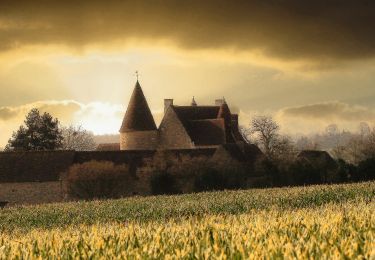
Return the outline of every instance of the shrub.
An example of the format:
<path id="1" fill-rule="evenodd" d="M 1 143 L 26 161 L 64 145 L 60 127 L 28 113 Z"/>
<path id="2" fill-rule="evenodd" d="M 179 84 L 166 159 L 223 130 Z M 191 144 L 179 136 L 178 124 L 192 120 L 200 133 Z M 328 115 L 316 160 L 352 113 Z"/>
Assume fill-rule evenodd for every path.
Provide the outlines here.
<path id="1" fill-rule="evenodd" d="M 261 159 L 256 161 L 255 166 L 255 174 L 258 176 L 266 176 L 269 182 L 267 186 L 282 186 L 281 174 L 277 164 L 271 160 L 267 158 L 263 158 Z"/>
<path id="2" fill-rule="evenodd" d="M 238 189 L 246 187 L 247 174 L 244 168 L 234 163 L 223 165 L 216 165 L 212 163 L 204 163 L 195 166 L 195 170 L 194 174 L 195 178 L 194 183 L 194 188 L 196 192 L 205 191 L 219 190 L 230 189 Z"/>
<path id="3" fill-rule="evenodd" d="M 154 172 L 151 178 L 150 184 L 151 186 L 151 191 L 153 195 L 172 194 L 180 193 L 177 188 L 176 181 L 176 177 L 166 171 L 157 171 L 159 172 Z"/>
<path id="4" fill-rule="evenodd" d="M 375 178 L 375 158 L 370 158 L 360 162 L 358 166 L 358 180 L 362 181 L 363 180 L 374 180 Z"/>
<path id="5" fill-rule="evenodd" d="M 340 159 L 337 161 L 338 165 L 337 174 L 338 178 L 338 182 L 346 182 L 351 179 L 355 178 L 356 174 L 356 169 L 355 165 L 348 163 L 342 159 Z"/>
<path id="6" fill-rule="evenodd" d="M 68 195 L 73 198 L 84 199 L 107 198 L 116 198 L 120 197 L 130 190 L 132 179 L 128 172 L 128 167 L 125 165 L 114 165 L 114 163 L 106 161 L 91 161 L 71 166 L 66 175 L 67 187 Z"/>
<path id="7" fill-rule="evenodd" d="M 291 165 L 289 169 L 289 173 L 291 177 L 294 181 L 293 185 L 306 185 L 317 184 L 322 183 L 322 179 L 321 176 L 322 174 L 319 168 L 308 162 L 304 161 L 296 161 Z"/>
<path id="8" fill-rule="evenodd" d="M 221 190 L 225 189 L 226 185 L 225 180 L 223 173 L 213 167 L 205 167 L 196 172 L 196 174 L 194 182 L 194 188 L 196 192 L 207 191 L 217 190 Z"/>

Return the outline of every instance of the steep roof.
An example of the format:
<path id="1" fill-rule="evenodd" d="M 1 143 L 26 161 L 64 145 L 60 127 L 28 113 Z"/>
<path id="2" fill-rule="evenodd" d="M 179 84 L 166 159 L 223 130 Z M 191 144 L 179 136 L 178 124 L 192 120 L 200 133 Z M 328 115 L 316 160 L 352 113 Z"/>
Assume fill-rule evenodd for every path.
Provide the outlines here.
<path id="1" fill-rule="evenodd" d="M 206 119 L 204 120 L 194 120 L 190 121 L 187 125 L 187 129 L 186 129 L 188 133 L 195 145 L 199 146 L 200 145 L 217 145 L 221 144 L 225 142 L 225 128 L 223 119 Z"/>
<path id="2" fill-rule="evenodd" d="M 306 160 L 311 163 L 316 164 L 318 164 L 323 165 L 321 164 L 327 165 L 325 166 L 329 168 L 333 168 L 337 167 L 337 164 L 335 160 L 331 157 L 329 153 L 325 151 L 313 150 L 302 150 L 297 156 L 297 158 Z"/>
<path id="3" fill-rule="evenodd" d="M 219 118 L 223 118 L 224 119 L 230 124 L 230 122 L 232 118 L 230 110 L 227 104 L 225 103 L 227 102 L 223 102 L 223 103 L 220 107 L 217 117 Z"/>
<path id="4" fill-rule="evenodd" d="M 142 89 L 138 81 L 137 81 L 134 89 L 125 115 L 120 129 L 120 133 L 132 131 L 140 131 L 157 130 L 156 125 L 145 97 L 143 93 Z"/>
<path id="5" fill-rule="evenodd" d="M 225 143 L 233 143 L 236 141 L 244 141 L 238 130 L 238 120 L 231 121 L 233 119 L 238 119 L 238 115 L 233 116 L 230 111 L 228 105 L 225 103 L 219 106 L 173 106 L 173 108 L 194 144 L 198 146 L 203 145 L 217 145 Z"/>
<path id="6" fill-rule="evenodd" d="M 218 113 L 220 108 L 219 106 L 174 106 L 174 109 L 176 113 L 180 120 L 184 123 L 191 120 L 195 120 L 212 119 L 217 118 Z"/>

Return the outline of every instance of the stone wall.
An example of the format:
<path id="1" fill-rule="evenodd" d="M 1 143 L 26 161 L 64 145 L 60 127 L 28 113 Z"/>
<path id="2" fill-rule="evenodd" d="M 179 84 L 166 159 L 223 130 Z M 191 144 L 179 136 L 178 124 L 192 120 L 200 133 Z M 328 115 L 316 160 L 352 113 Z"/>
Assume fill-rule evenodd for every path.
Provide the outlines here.
<path id="1" fill-rule="evenodd" d="M 171 106 L 167 111 L 159 127 L 159 148 L 164 149 L 188 149 L 195 148 L 189 136 L 181 122 Z"/>
<path id="2" fill-rule="evenodd" d="M 234 158 L 239 161 L 237 153 L 241 150 L 230 147 L 224 147 L 220 149 L 215 148 L 197 149 L 151 150 L 115 151 L 99 151 L 85 152 L 63 151 L 23 152 L 0 152 L 0 201 L 9 201 L 11 205 L 18 204 L 36 204 L 63 201 L 65 197 L 65 189 L 64 184 L 60 178 L 64 172 L 66 173 L 70 166 L 78 163 L 82 163 L 94 160 L 99 161 L 110 161 L 116 164 L 125 164 L 129 166 L 129 171 L 135 181 L 133 186 L 124 192 L 124 196 L 135 195 L 151 195 L 150 181 L 152 174 L 149 166 L 156 162 L 155 157 L 163 160 L 163 156 L 174 158 L 175 161 L 182 162 L 187 158 L 210 158 L 217 161 L 226 162 Z M 192 179 L 180 179 L 181 192 L 190 192 L 192 189 Z M 251 155 L 256 152 L 249 151 Z"/>
<path id="3" fill-rule="evenodd" d="M 51 182 L 34 182 L 4 183 L 0 183 L 0 201 L 9 201 L 9 206 L 19 204 L 37 204 L 46 203 L 59 202 L 63 200 L 63 196 L 61 183 L 58 181 Z"/>
<path id="4" fill-rule="evenodd" d="M 120 136 L 120 150 L 151 150 L 156 149 L 159 140 L 158 139 L 158 133 L 157 129 L 152 131 L 138 131 L 121 133 Z"/>
<path id="5" fill-rule="evenodd" d="M 35 182 L 58 181 L 61 172 L 65 171 L 73 164 L 75 153 L 74 151 L 35 151 L 33 152 L 0 152 L 0 183 L 7 182 Z"/>

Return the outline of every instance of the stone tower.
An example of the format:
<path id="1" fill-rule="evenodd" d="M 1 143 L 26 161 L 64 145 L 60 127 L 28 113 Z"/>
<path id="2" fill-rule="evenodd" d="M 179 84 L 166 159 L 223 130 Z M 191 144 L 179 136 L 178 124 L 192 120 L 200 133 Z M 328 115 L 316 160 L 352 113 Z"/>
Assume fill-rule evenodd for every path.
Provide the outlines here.
<path id="1" fill-rule="evenodd" d="M 120 129 L 120 150 L 152 150 L 157 148 L 158 142 L 158 135 L 157 128 L 149 107 L 138 80 L 137 81 L 134 89 L 125 115 Z"/>

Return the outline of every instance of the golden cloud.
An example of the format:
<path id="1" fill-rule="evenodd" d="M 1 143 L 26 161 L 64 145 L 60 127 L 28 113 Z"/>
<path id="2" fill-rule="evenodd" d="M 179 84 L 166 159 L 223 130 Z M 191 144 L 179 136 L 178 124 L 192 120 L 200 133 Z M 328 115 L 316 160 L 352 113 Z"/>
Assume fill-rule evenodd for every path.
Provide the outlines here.
<path id="1" fill-rule="evenodd" d="M 159 41 L 167 41 L 186 49 L 226 49 L 259 52 L 271 57 L 288 60 L 312 60 L 318 63 L 329 61 L 355 60 L 375 57 L 375 36 L 372 25 L 375 24 L 375 1 L 339 0 L 327 1 L 323 0 L 307 1 L 288 0 L 281 1 L 245 0 L 236 1 L 218 0 L 201 1 L 197 0 L 180 1 L 172 0 L 158 0 L 126 1 L 110 0 L 106 1 L 92 0 L 73 1 L 19 0 L 20 1 L 5 0 L 0 2 L 0 49 L 4 51 L 28 45 L 40 45 L 55 44 L 69 46 L 79 49 L 89 44 L 106 44 L 116 42 L 121 44 L 131 41 L 145 41 L 153 45 Z"/>
<path id="2" fill-rule="evenodd" d="M 285 117 L 289 117 L 298 118 L 302 120 L 314 119 L 317 120 L 333 120 L 356 121 L 371 121 L 375 120 L 375 110 L 371 109 L 371 108 L 353 105 L 346 104 L 341 102 L 334 101 L 332 102 L 320 103 L 288 108 L 281 110 L 281 115 Z"/>

